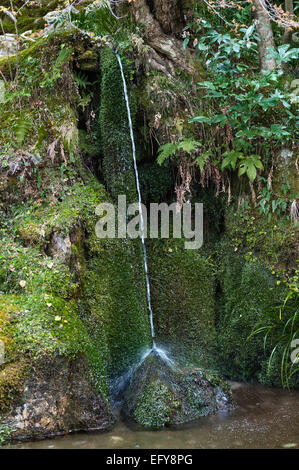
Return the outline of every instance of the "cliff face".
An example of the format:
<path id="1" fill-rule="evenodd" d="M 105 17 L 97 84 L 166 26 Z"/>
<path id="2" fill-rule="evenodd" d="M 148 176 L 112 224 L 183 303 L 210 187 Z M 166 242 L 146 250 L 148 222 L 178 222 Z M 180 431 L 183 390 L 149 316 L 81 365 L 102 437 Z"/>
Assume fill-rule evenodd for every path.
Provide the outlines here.
<path id="1" fill-rule="evenodd" d="M 5 345 L 5 361 L 0 366 L 0 426 L 7 423 L 17 437 L 39 437 L 77 430 L 108 429 L 113 423 L 109 391 L 151 345 L 141 240 L 120 239 L 100 240 L 95 236 L 96 208 L 101 202 L 116 202 L 118 194 L 125 194 L 129 202 L 137 200 L 127 119 L 120 73 L 111 45 L 120 45 L 129 91 L 143 199 L 147 202 L 175 201 L 179 181 L 186 168 L 176 164 L 158 166 L 156 162 L 159 145 L 177 141 L 185 133 L 189 138 L 196 131 L 205 142 L 213 138 L 218 145 L 225 138 L 223 128 L 218 124 L 212 137 L 199 125 L 194 132 L 189 120 L 197 113 L 213 114 L 215 102 L 204 104 L 195 82 L 206 80 L 203 64 L 194 61 L 192 47 L 188 53 L 182 49 L 182 31 L 190 15 L 191 1 L 135 1 L 125 6 L 130 15 L 124 32 L 109 21 L 114 41 L 108 48 L 106 35 L 100 41 L 71 27 L 37 37 L 14 55 L 0 57 L 0 161 L 1 218 L 0 265 L 0 339 Z M 269 374 L 266 363 L 272 348 L 264 350 L 263 337 L 255 337 L 252 344 L 246 341 L 256 323 L 269 315 L 275 320 L 288 292 L 276 277 L 276 269 L 294 269 L 298 244 L 294 227 L 282 217 L 278 222 L 263 217 L 254 205 L 249 205 L 250 187 L 231 180 L 234 202 L 230 205 L 219 190 L 222 175 L 218 172 L 209 187 L 204 178 L 214 173 L 211 166 L 199 175 L 192 166 L 186 169 L 192 177 L 192 201 L 205 203 L 205 241 L 202 249 L 186 252 L 177 240 L 151 240 L 147 243 L 154 319 L 158 342 L 165 344 L 181 359 L 181 366 L 212 367 L 234 379 L 257 379 L 263 383 L 280 385 L 280 351 Z M 138 403 L 137 395 L 127 400 L 128 414 L 135 415 L 144 424 L 156 396 L 166 411 L 165 424 L 182 420 L 178 408 L 187 409 L 188 421 L 210 402 L 210 410 L 217 410 L 214 378 L 202 380 L 207 393 L 194 404 L 184 402 L 177 408 L 174 384 L 151 383 L 138 394 L 148 399 L 144 406 Z M 279 167 L 272 182 L 276 195 L 282 198 L 281 185 L 288 178 L 291 198 L 297 198 L 296 151 L 284 149 L 277 163 Z M 201 383 L 198 369 L 179 377 L 181 394 Z M 25 31 L 32 20 L 31 11 L 24 10 L 29 19 L 19 31 Z M 154 375 L 152 363 L 148 360 L 146 367 Z M 296 308 L 292 298 L 286 310 Z M 298 378 L 294 376 L 290 385 L 298 386 Z M 134 379 L 129 390 L 134 396 Z M 222 180 L 222 193 L 228 182 Z M 241 211 L 241 203 L 249 208 Z"/>
<path id="2" fill-rule="evenodd" d="M 77 81 L 86 79 L 86 54 L 90 49 L 70 36 L 62 34 L 40 43 L 22 53 L 20 66 L 25 88 L 35 95 L 35 101 L 10 98 L 11 109 L 8 113 L 5 103 L 1 105 L 1 157 L 3 163 L 1 173 L 1 209 L 3 217 L 1 245 L 1 326 L 0 339 L 4 342 L 5 354 L 0 373 L 0 394 L 1 424 L 8 423 L 17 436 L 25 437 L 49 435 L 80 429 L 107 429 L 114 421 L 108 402 L 108 381 L 127 369 L 148 346 L 150 335 L 146 303 L 142 250 L 138 241 L 97 239 L 95 228 L 98 218 L 95 211 L 98 204 L 111 201 L 110 196 L 92 173 L 97 172 L 105 142 L 111 146 L 96 119 L 101 107 L 105 109 L 105 126 L 109 125 L 109 110 L 105 86 L 99 93 L 98 80 L 89 96 L 83 96 L 70 70 L 77 63 Z M 44 58 L 39 56 L 40 47 L 46 45 L 44 52 L 48 68 L 42 72 L 51 81 L 40 88 L 40 66 Z M 89 58 L 88 69 L 94 79 L 99 77 L 98 53 L 93 61 Z M 124 159 L 131 163 L 129 149 L 120 147 Z M 91 101 L 94 92 L 94 97 L 87 114 L 82 100 Z M 21 125 L 15 132 L 10 124 L 11 118 Z M 118 133 L 127 141 L 127 129 L 121 128 Z M 57 78 L 45 71 L 51 69 L 51 64 L 57 72 Z M 109 63 L 101 68 L 104 77 L 109 71 Z M 7 58 L 2 63 L 4 73 L 8 72 Z M 86 124 L 85 116 L 95 116 L 91 123 Z M 114 71 L 116 83 L 120 80 Z M 79 68 L 82 63 L 84 72 Z"/>

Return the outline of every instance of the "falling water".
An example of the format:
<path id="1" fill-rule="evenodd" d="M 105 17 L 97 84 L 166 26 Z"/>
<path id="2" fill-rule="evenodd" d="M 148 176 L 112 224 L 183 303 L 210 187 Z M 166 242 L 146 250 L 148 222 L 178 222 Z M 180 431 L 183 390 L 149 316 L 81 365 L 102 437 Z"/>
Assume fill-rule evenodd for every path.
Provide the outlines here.
<path id="1" fill-rule="evenodd" d="M 135 175 L 138 198 L 138 203 L 140 218 L 141 238 L 142 242 L 144 263 L 147 292 L 147 301 L 149 312 L 152 342 L 152 349 L 148 350 L 143 357 L 139 366 L 152 351 L 159 355 L 161 359 L 169 364 L 169 366 L 174 367 L 174 363 L 167 355 L 166 351 L 156 346 L 155 339 L 155 334 L 153 320 L 153 313 L 151 305 L 151 298 L 149 276 L 148 272 L 147 255 L 144 230 L 144 222 L 142 208 L 142 203 L 138 170 L 136 158 L 136 150 L 130 106 L 129 102 L 127 86 L 121 59 L 117 52 L 114 52 L 118 61 L 121 73 L 128 118 L 132 148 Z"/>
<path id="2" fill-rule="evenodd" d="M 115 52 L 116 57 L 118 61 L 121 73 L 123 84 L 126 105 L 132 146 L 132 151 L 133 157 L 137 191 L 138 195 L 138 200 L 140 219 L 141 236 L 142 242 L 144 263 L 146 283 L 147 289 L 147 303 L 148 305 L 152 339 L 153 343 L 153 349 L 156 349 L 155 340 L 154 341 L 155 335 L 153 320 L 153 314 L 151 304 L 151 298 L 149 277 L 148 272 L 147 255 L 145 242 L 144 227 L 144 222 L 142 208 L 142 203 L 138 170 L 137 166 L 136 155 L 136 149 L 134 137 L 132 120 L 128 95 L 126 80 L 124 74 L 122 62 L 117 52 Z"/>

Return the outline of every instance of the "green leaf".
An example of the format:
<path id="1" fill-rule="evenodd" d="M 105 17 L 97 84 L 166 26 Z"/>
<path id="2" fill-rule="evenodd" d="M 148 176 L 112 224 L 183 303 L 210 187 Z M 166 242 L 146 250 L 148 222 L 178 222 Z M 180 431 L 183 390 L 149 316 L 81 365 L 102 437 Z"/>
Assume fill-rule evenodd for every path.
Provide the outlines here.
<path id="1" fill-rule="evenodd" d="M 182 140 L 178 145 L 178 149 L 182 149 L 185 152 L 189 153 L 201 146 L 201 143 L 190 139 L 184 139 L 186 140 Z"/>
<path id="2" fill-rule="evenodd" d="M 183 48 L 186 50 L 187 47 L 190 39 L 189 35 L 188 37 L 187 35 L 183 42 Z"/>
<path id="3" fill-rule="evenodd" d="M 249 163 L 251 164 L 248 164 L 247 170 L 246 172 L 250 180 L 251 181 L 253 182 L 256 177 L 257 173 L 256 168 L 254 165 L 255 164 Z"/>
<path id="4" fill-rule="evenodd" d="M 205 165 L 210 156 L 212 156 L 212 151 L 209 151 L 202 154 L 198 157 L 197 157 L 195 161 L 198 166 L 199 166 L 201 171 L 203 171 Z"/>
<path id="5" fill-rule="evenodd" d="M 228 121 L 228 117 L 226 115 L 222 114 L 218 114 L 218 115 L 213 116 L 211 120 L 211 123 L 219 123 L 224 124 Z"/>
<path id="6" fill-rule="evenodd" d="M 168 143 L 164 145 L 162 145 L 159 149 L 159 154 L 157 160 L 158 164 L 160 165 L 168 158 L 176 153 L 178 149 L 178 144 Z"/>
<path id="7" fill-rule="evenodd" d="M 246 173 L 247 169 L 246 165 L 242 165 L 239 167 L 238 176 L 241 176 Z"/>
<path id="8" fill-rule="evenodd" d="M 190 123 L 194 122 L 209 123 L 209 124 L 211 123 L 211 119 L 205 116 L 198 116 L 193 118 L 189 121 Z"/>

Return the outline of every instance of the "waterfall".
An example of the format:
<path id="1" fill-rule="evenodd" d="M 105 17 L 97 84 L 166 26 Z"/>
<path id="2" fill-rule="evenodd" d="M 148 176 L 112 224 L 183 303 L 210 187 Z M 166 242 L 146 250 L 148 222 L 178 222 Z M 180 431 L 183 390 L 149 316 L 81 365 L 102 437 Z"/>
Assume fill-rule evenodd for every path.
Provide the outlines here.
<path id="1" fill-rule="evenodd" d="M 147 302 L 149 313 L 153 349 L 156 350 L 154 325 L 153 322 L 153 313 L 151 305 L 151 298 L 149 276 L 148 272 L 147 255 L 146 247 L 145 243 L 144 226 L 144 222 L 142 208 L 142 203 L 138 170 L 136 158 L 136 150 L 131 113 L 129 101 L 128 94 L 127 86 L 122 63 L 119 53 L 115 52 L 116 57 L 118 61 L 121 73 L 123 84 L 124 93 L 127 111 L 130 132 L 130 136 L 132 145 L 132 150 L 136 183 L 137 192 L 138 196 L 138 200 L 140 219 L 141 237 L 142 243 L 145 274 L 147 293 Z"/>

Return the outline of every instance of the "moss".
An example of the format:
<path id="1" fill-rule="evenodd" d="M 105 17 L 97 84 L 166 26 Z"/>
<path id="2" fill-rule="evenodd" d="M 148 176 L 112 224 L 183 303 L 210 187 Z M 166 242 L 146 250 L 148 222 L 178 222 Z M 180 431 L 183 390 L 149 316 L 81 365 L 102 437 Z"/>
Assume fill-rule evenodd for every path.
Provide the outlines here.
<path id="1" fill-rule="evenodd" d="M 84 282 L 89 307 L 97 322 L 103 326 L 103 332 L 106 336 L 109 349 L 109 370 L 112 375 L 116 375 L 135 362 L 141 351 L 147 348 L 150 342 L 150 333 L 145 290 L 141 245 L 139 240 L 98 240 L 94 238 L 89 241 L 89 250 L 91 254 Z"/>
<path id="2" fill-rule="evenodd" d="M 1 187 L 8 211 L 1 225 L 0 260 L 0 336 L 5 343 L 8 360 L 7 377 L 11 378 L 10 367 L 15 367 L 25 359 L 31 369 L 60 355 L 70 359 L 86 358 L 88 362 L 91 378 L 99 391 L 107 396 L 107 376 L 120 373 L 134 362 L 141 351 L 149 345 L 150 333 L 145 293 L 144 270 L 140 240 L 98 240 L 94 232 L 97 219 L 95 209 L 99 203 L 110 200 L 103 186 L 83 168 L 78 148 L 82 135 L 78 136 L 76 107 L 78 103 L 78 87 L 74 86 L 70 65 L 75 53 L 76 35 L 62 33 L 41 39 L 19 54 L 19 87 L 17 96 L 8 96 L 11 107 L 8 114 L 6 105 L 1 105 L 1 141 L 5 142 L 2 155 Z M 103 72 L 101 139 L 107 165 L 107 171 L 116 147 L 120 157 L 117 177 L 122 181 L 119 188 L 135 201 L 136 195 L 131 146 L 119 67 L 113 54 L 105 50 L 102 58 Z M 6 407 L 19 392 L 23 383 L 23 376 L 16 371 L 16 383 L 6 382 L 0 399 Z M 20 99 L 28 127 L 21 145 L 10 124 L 20 117 L 18 104 Z M 71 240 L 68 256 L 63 257 L 55 245 L 56 236 Z M 12 176 L 8 175 L 11 162 L 18 165 L 19 170 Z M 4 73 L 8 73 L 7 60 L 0 60 L 0 66 Z M 113 134 L 121 121 L 121 139 Z M 61 63 L 57 58 L 65 49 L 67 53 Z M 32 122 L 40 122 L 40 128 L 30 128 Z M 40 157 L 30 165 L 32 154 Z M 14 69 L 17 60 L 13 58 L 11 64 Z M 112 107 L 119 105 L 119 115 Z M 23 172 L 24 183 L 18 176 Z M 32 95 L 37 105 L 32 105 Z M 91 152 L 98 153 L 98 147 Z M 90 59 L 89 53 L 83 56 Z"/>
<path id="3" fill-rule="evenodd" d="M 138 406 L 134 414 L 134 417 L 137 422 L 143 426 L 155 429 L 160 429 L 170 423 L 172 408 L 176 408 L 180 406 L 180 402 L 175 397 L 173 393 L 169 390 L 167 386 L 159 382 L 153 383 L 147 386 L 143 394 L 139 397 Z"/>
<path id="4" fill-rule="evenodd" d="M 25 248 L 15 243 L 10 246 L 5 242 L 6 254 L 2 248 L 2 256 L 7 256 L 8 264 L 1 270 L 2 280 L 2 289 L 9 293 L 0 295 L 0 305 L 6 305 L 12 298 L 11 293 L 18 294 L 13 296 L 13 303 L 10 309 L 13 313 L 7 321 L 6 328 L 10 335 L 10 339 L 13 345 L 9 348 L 22 357 L 29 356 L 34 363 L 42 357 L 47 356 L 63 355 L 70 358 L 75 358 L 85 354 L 91 368 L 91 374 L 98 389 L 106 394 L 106 368 L 102 353 L 106 345 L 101 342 L 95 342 L 88 332 L 88 323 L 81 320 L 80 303 L 77 297 L 78 284 L 74 275 L 69 272 L 68 268 L 57 259 L 44 257 L 42 262 L 39 249 L 29 247 Z"/>
<path id="5" fill-rule="evenodd" d="M 122 80 L 119 64 L 113 52 L 108 47 L 101 51 L 101 69 L 102 73 L 101 90 L 101 104 L 99 116 L 99 123 L 103 161 L 103 169 L 105 181 L 110 192 L 115 200 L 119 194 L 126 194 L 128 202 L 136 202 L 136 190 L 134 173 L 133 168 L 132 145 L 130 140 L 129 127 Z M 136 110 L 132 93 L 129 91 L 129 98 L 133 122 Z M 124 60 L 124 68 L 127 79 L 128 89 L 130 90 L 128 75 L 128 67 Z"/>
<path id="6" fill-rule="evenodd" d="M 0 370 L 0 413 L 4 413 L 10 408 L 12 400 L 16 398 L 21 392 L 26 374 L 26 365 L 24 361 L 20 361 L 6 365 L 3 369 L 3 365 Z"/>
<path id="7" fill-rule="evenodd" d="M 236 251 L 240 249 L 246 249 L 245 255 L 248 262 L 255 261 L 259 259 L 269 264 L 289 268 L 293 268 L 296 261 L 297 245 L 297 234 L 298 230 L 294 226 L 286 217 L 281 217 L 275 216 L 270 220 L 259 214 L 257 210 L 253 208 L 249 208 L 245 210 L 238 210 L 232 205 L 226 212 L 225 216 L 226 232 L 226 236 Z"/>
<path id="8" fill-rule="evenodd" d="M 184 250 L 183 240 L 154 240 L 148 243 L 148 256 L 153 308 L 157 336 L 163 341 L 183 341 L 186 346 L 194 348 L 210 345 L 214 342 L 215 338 L 214 296 L 215 292 L 213 269 L 208 260 L 197 250 Z"/>
<path id="9" fill-rule="evenodd" d="M 76 226 L 81 221 L 88 225 L 88 230 L 93 230 L 96 222 L 95 207 L 106 199 L 104 188 L 97 183 L 96 179 L 86 173 L 85 178 L 86 184 L 79 180 L 70 187 L 66 184 L 59 196 L 64 199 L 61 201 L 53 200 L 34 204 L 31 209 L 24 208 L 22 220 L 16 224 L 17 231 L 19 235 L 24 241 L 36 244 L 44 244 L 53 232 L 58 232 L 62 235 L 66 236 L 72 227 Z"/>
<path id="10" fill-rule="evenodd" d="M 186 423 L 214 413 L 220 409 L 231 409 L 232 403 L 232 397 L 230 387 L 215 373 L 201 369 L 187 369 L 173 366 L 165 361 L 156 353 L 152 351 L 134 372 L 128 388 L 125 393 L 123 412 L 126 416 L 133 417 L 139 424 L 156 429 L 166 426 Z"/>
<path id="11" fill-rule="evenodd" d="M 160 167 L 157 163 L 151 164 L 146 163 L 139 168 L 139 176 L 141 188 L 142 195 L 142 199 L 145 204 L 155 202 L 159 203 L 164 201 L 168 193 L 172 190 L 173 182 L 170 167 Z"/>
<path id="12" fill-rule="evenodd" d="M 78 61 L 81 70 L 88 71 L 98 72 L 99 70 L 99 59 L 97 51 L 94 49 L 85 50 L 82 54 L 78 55 L 77 61 Z"/>
<path id="13" fill-rule="evenodd" d="M 17 307 L 17 321 L 14 327 L 14 333 L 19 351 L 37 359 L 42 355 L 63 355 L 73 358 L 85 353 L 91 366 L 91 373 L 101 391 L 106 391 L 106 367 L 110 374 L 116 375 L 132 364 L 141 351 L 148 346 L 150 337 L 149 324 L 147 311 L 142 252 L 140 240 L 98 240 L 94 231 L 97 220 L 95 209 L 100 202 L 107 201 L 107 195 L 101 185 L 92 177 L 85 174 L 86 184 L 78 182 L 60 195 L 61 201 L 54 203 L 33 204 L 30 208 L 24 207 L 16 227 L 17 233 L 28 246 L 24 246 L 18 241 L 13 241 L 4 236 L 0 247 L 3 261 L 0 271 L 0 277 L 4 298 L 14 293 Z M 69 264 L 64 264 L 58 256 L 46 256 L 51 246 L 53 232 L 65 237 L 71 233 L 71 248 Z"/>
<path id="14" fill-rule="evenodd" d="M 220 353 L 220 369 L 233 379 L 249 379 L 258 376 L 264 363 L 270 355 L 270 344 L 264 351 L 263 335 L 258 335 L 246 342 L 256 324 L 264 318 L 278 315 L 280 307 L 284 301 L 285 289 L 276 285 L 276 280 L 267 265 L 257 261 L 249 263 L 245 261 L 243 256 L 228 248 L 222 260 L 223 269 L 220 273 L 220 279 L 222 284 L 223 296 L 219 304 L 220 313 L 217 326 L 218 334 L 218 345 Z M 275 372 L 279 377 L 279 369 Z"/>

